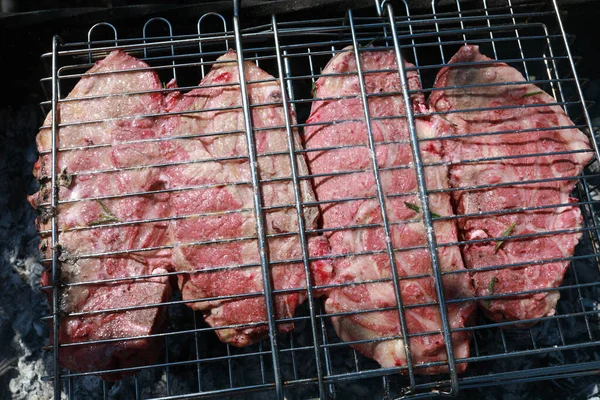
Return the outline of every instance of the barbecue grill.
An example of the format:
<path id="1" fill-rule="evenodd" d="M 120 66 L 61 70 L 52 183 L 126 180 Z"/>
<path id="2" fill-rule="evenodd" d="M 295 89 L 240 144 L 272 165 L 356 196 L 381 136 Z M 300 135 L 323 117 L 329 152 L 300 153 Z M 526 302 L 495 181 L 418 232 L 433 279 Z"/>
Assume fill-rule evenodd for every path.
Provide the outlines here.
<path id="1" fill-rule="evenodd" d="M 221 397 L 266 392 L 275 397 L 354 397 L 415 398 L 439 395 L 458 395 L 465 388 L 597 374 L 600 368 L 600 307 L 592 299 L 600 281 L 598 219 L 597 160 L 577 178 L 576 198 L 584 216 L 583 236 L 573 257 L 541 260 L 540 264 L 566 260 L 571 263 L 562 287 L 521 293 L 560 291 L 561 297 L 555 315 L 532 320 L 529 328 L 516 327 L 516 322 L 490 322 L 480 317 L 475 325 L 463 329 L 473 332 L 470 358 L 458 360 L 453 353 L 445 301 L 432 226 L 433 216 L 428 207 L 423 163 L 418 150 L 413 152 L 424 223 L 428 230 L 427 247 L 431 254 L 448 358 L 446 375 L 419 376 L 409 362 L 408 367 L 384 368 L 362 356 L 336 337 L 319 299 L 310 299 L 316 288 L 307 281 L 309 300 L 293 317 L 283 321 L 275 317 L 272 286 L 268 274 L 271 263 L 267 250 L 260 253 L 265 292 L 249 295 L 264 296 L 267 306 L 269 339 L 244 349 L 218 343 L 213 332 L 176 294 L 168 303 L 149 306 L 168 307 L 170 320 L 167 330 L 153 335 L 165 341 L 162 361 L 142 367 L 139 373 L 119 384 L 124 396 L 167 399 Z M 239 69 L 243 71 L 245 61 L 252 61 L 278 79 L 283 93 L 282 107 L 297 114 L 298 124 L 286 113 L 289 157 L 293 164 L 291 179 L 296 191 L 296 203 L 287 205 L 298 213 L 304 269 L 308 272 L 309 259 L 306 242 L 309 236 L 323 233 L 324 229 L 306 230 L 302 222 L 303 207 L 311 204 L 301 203 L 299 181 L 313 177 L 300 175 L 294 163 L 294 154 L 309 150 L 294 150 L 292 130 L 303 129 L 313 100 L 312 88 L 326 62 L 348 45 L 359 51 L 367 46 L 387 47 L 416 66 L 426 94 L 430 92 L 435 75 L 462 44 L 478 44 L 484 54 L 517 68 L 529 80 L 551 94 L 572 119 L 576 127 L 588 134 L 597 159 L 600 154 L 576 69 L 576 61 L 568 47 L 572 39 L 565 31 L 557 1 L 533 4 L 481 1 L 438 4 L 434 0 L 428 12 L 413 13 L 407 2 L 375 1 L 372 14 L 347 11 L 346 15 L 299 21 L 273 15 L 266 24 L 244 25 L 244 14 L 238 1 L 233 1 L 233 18 L 212 12 L 199 16 L 196 32 L 178 32 L 178 26 L 165 18 L 152 18 L 140 27 L 137 37 L 121 37 L 116 27 L 108 22 L 94 24 L 83 41 L 66 43 L 54 36 L 51 52 L 43 55 L 51 74 L 40 81 L 49 99 L 41 104 L 45 112 L 51 112 L 53 138 L 61 126 L 56 121 L 57 107 L 92 63 L 118 48 L 146 61 L 165 82 L 176 77 L 181 90 L 191 90 L 206 73 L 216 58 L 232 47 L 237 51 Z M 50 348 L 53 353 L 53 374 L 42 379 L 53 381 L 55 399 L 64 391 L 68 398 L 78 398 L 78 384 L 95 379 L 94 373 L 75 373 L 62 370 L 58 364 L 58 347 L 79 344 L 56 343 Z M 250 182 L 239 182 L 254 188 L 254 211 L 257 224 L 256 240 L 264 251 L 267 239 L 258 173 L 254 168 Z M 53 313 L 47 317 L 58 339 L 60 290 L 66 286 L 60 279 L 59 251 L 53 251 L 52 266 Z M 241 86 L 249 162 L 254 166 L 259 156 L 252 144 L 256 129 L 252 124 L 246 81 Z M 414 119 L 419 116 L 406 106 L 412 148 L 418 141 Z M 277 323 L 294 321 L 297 329 L 288 335 L 277 335 Z M 99 381 L 99 398 L 111 397 L 114 384 Z M 61 235 L 52 215 L 51 245 L 56 249 Z M 62 201 L 55 190 L 48 205 L 54 209 Z M 54 146 L 51 154 L 55 166 L 58 152 L 73 150 Z M 510 235 L 500 239 L 507 240 L 531 237 L 542 234 Z M 458 363 L 469 363 L 466 374 L 457 374 Z M 406 67 L 398 63 L 401 82 L 406 82 Z M 57 187 L 60 172 L 53 168 L 52 187 Z M 385 196 L 377 179 L 379 203 L 385 204 Z M 134 337 L 102 340 L 94 343 L 138 339 Z M 574 358 L 573 353 L 585 350 L 586 358 Z M 404 323 L 397 337 L 408 337 Z M 497 299 L 507 295 L 492 294 L 481 299 Z M 520 265 L 497 265 L 490 269 L 511 268 Z M 116 253 L 142 252 L 150 249 L 124 250 Z M 406 89 L 402 95 L 407 104 L 411 93 Z M 383 229 L 389 233 L 390 225 L 384 218 Z M 383 253 L 393 257 L 391 244 Z M 398 302 L 398 311 L 402 316 L 405 306 Z M 543 233 L 554 234 L 574 232 L 569 230 Z M 97 257 L 103 254 L 87 254 L 82 257 Z M 457 244 L 477 243 L 480 239 Z M 105 310 L 116 313 L 125 309 Z M 375 146 L 371 135 L 369 147 Z"/>

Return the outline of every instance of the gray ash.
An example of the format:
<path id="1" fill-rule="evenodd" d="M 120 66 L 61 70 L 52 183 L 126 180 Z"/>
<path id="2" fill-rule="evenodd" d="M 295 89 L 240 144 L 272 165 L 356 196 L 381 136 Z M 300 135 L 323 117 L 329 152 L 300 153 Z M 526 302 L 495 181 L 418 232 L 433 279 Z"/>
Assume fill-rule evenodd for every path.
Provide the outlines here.
<path id="1" fill-rule="evenodd" d="M 51 364 L 51 357 L 42 350 L 48 339 L 48 327 L 41 319 L 49 310 L 44 297 L 39 290 L 39 280 L 42 269 L 41 265 L 37 262 L 38 254 L 37 248 L 39 241 L 34 224 L 35 212 L 27 202 L 25 196 L 26 191 L 32 190 L 35 184 L 31 175 L 32 167 L 37 158 L 37 153 L 33 139 L 40 121 L 39 113 L 33 105 L 17 108 L 6 107 L 0 110 L 0 210 L 0 279 L 2 286 L 0 293 L 0 340 L 3 344 L 0 348 L 0 398 L 28 399 L 37 397 L 42 399 L 51 397 L 51 385 L 40 380 Z"/>

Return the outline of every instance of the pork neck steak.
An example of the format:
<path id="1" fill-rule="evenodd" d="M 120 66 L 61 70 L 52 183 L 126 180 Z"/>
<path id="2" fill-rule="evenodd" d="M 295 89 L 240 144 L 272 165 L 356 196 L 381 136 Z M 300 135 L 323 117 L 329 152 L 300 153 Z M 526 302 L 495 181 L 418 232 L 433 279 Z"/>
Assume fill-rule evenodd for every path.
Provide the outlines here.
<path id="1" fill-rule="evenodd" d="M 169 185 L 180 189 L 171 196 L 174 220 L 171 225 L 171 237 L 176 246 L 173 251 L 173 264 L 177 271 L 187 272 L 179 275 L 179 285 L 184 299 L 191 308 L 203 311 L 207 323 L 213 326 L 222 341 L 237 346 L 246 346 L 268 336 L 267 316 L 254 211 L 254 205 L 236 53 L 231 51 L 219 58 L 197 88 L 170 101 L 169 111 L 174 114 L 168 118 L 165 134 L 174 138 L 164 143 L 161 156 L 171 164 L 163 171 L 169 178 Z M 297 306 L 306 299 L 306 279 L 302 258 L 287 136 L 279 81 L 252 63 L 246 61 L 245 69 L 255 141 L 262 205 L 265 209 L 265 227 L 268 238 L 269 269 L 274 290 L 287 290 L 274 296 L 275 317 L 279 319 L 292 317 Z M 317 260 L 310 263 L 314 285 L 328 282 L 331 268 L 328 261 Z M 326 238 L 315 236 L 307 240 L 311 257 L 323 256 L 329 252 Z M 307 230 L 317 229 L 318 208 L 304 207 L 304 223 Z M 305 179 L 298 182 L 303 202 L 315 201 L 315 196 L 310 181 Z M 296 158 L 299 175 L 308 175 L 305 158 L 300 154 Z M 278 332 L 293 330 L 293 322 L 278 323 Z M 298 135 L 294 129 L 295 150 L 301 149 Z"/>
<path id="2" fill-rule="evenodd" d="M 438 305 L 425 305 L 438 301 L 430 256 L 426 246 L 426 230 L 423 224 L 405 109 L 395 57 L 393 51 L 362 50 L 360 55 L 367 93 L 372 132 L 376 145 L 375 153 L 385 200 L 385 208 L 391 227 L 391 236 L 402 301 L 404 305 L 408 334 L 422 334 L 411 337 L 406 344 L 405 339 L 383 339 L 401 334 L 398 310 L 380 311 L 381 307 L 397 307 L 390 261 L 386 251 L 386 237 L 382 223 L 382 210 L 376 196 L 376 185 L 368 142 L 354 51 L 345 49 L 331 60 L 316 83 L 316 96 L 305 131 L 305 141 L 311 173 L 320 176 L 315 179 L 315 190 L 320 201 L 323 223 L 333 254 L 344 255 L 335 261 L 333 284 L 356 283 L 331 289 L 328 293 L 325 307 L 328 314 L 349 313 L 330 317 L 339 338 L 345 341 L 373 340 L 351 346 L 386 367 L 407 366 L 406 345 L 410 348 L 412 363 L 416 365 L 447 360 L 445 341 L 441 335 L 442 323 Z M 466 272 L 446 275 L 442 281 L 446 299 L 470 298 L 474 293 Z M 473 302 L 454 302 L 446 305 L 452 329 L 465 328 L 476 306 Z M 464 270 L 459 247 L 447 245 L 438 248 L 441 270 L 447 272 Z M 448 188 L 446 168 L 438 164 L 425 169 L 426 184 L 429 190 Z M 454 221 L 434 221 L 435 236 L 438 244 L 457 242 L 457 229 Z M 443 216 L 453 215 L 449 194 L 438 193 L 429 195 L 429 205 L 433 213 Z M 421 142 L 420 149 L 424 163 L 441 162 L 441 146 L 437 140 Z M 468 357 L 470 334 L 463 331 L 451 334 L 456 358 Z M 416 119 L 418 133 L 420 138 L 434 138 L 435 133 L 430 122 L 424 119 Z M 448 371 L 448 366 L 417 367 L 415 373 L 432 374 Z M 425 111 L 423 94 L 412 95 L 410 107 Z M 421 88 L 415 71 L 408 71 L 409 87 L 414 90 Z M 460 372 L 465 370 L 466 362 L 456 365 Z M 390 281 L 375 283 L 359 283 L 383 279 Z"/>
<path id="3" fill-rule="evenodd" d="M 142 220 L 168 216 L 168 195 L 133 195 L 161 186 L 159 170 L 151 168 L 116 172 L 131 157 L 135 157 L 134 145 L 125 142 L 155 135 L 158 129 L 155 118 L 144 116 L 162 112 L 162 94 L 156 93 L 132 95 L 127 93 L 163 89 L 155 72 L 136 71 L 149 65 L 120 51 L 113 51 L 103 60 L 96 63 L 77 84 L 68 96 L 58 103 L 57 158 L 60 185 L 57 218 L 61 283 L 67 287 L 60 288 L 60 326 L 58 338 L 51 338 L 56 345 L 71 344 L 58 350 L 60 365 L 73 371 L 82 372 L 134 367 L 155 362 L 161 349 L 155 339 L 143 338 L 156 332 L 165 318 L 165 307 L 137 308 L 166 301 L 171 292 L 166 277 L 151 277 L 92 284 L 86 282 L 157 274 L 166 271 L 170 264 L 169 253 L 158 251 L 122 252 L 161 245 L 167 237 L 167 224 L 163 222 L 135 223 Z M 29 198 L 32 205 L 42 211 L 37 221 L 42 238 L 40 249 L 42 258 L 51 259 L 52 253 L 50 213 L 52 122 L 50 113 L 36 139 L 40 157 L 34 168 L 34 174 L 40 182 L 40 190 Z M 136 371 L 105 373 L 103 379 L 118 379 Z M 85 342 L 138 336 L 142 338 L 93 344 Z M 42 277 L 42 285 L 51 285 L 51 273 L 47 270 Z M 98 312 L 123 307 L 134 308 L 119 312 Z M 109 256 L 94 256 L 112 252 L 117 253 Z"/>
<path id="4" fill-rule="evenodd" d="M 450 163 L 450 183 L 453 188 L 465 188 L 453 194 L 458 215 L 469 215 L 457 220 L 463 240 L 489 239 L 517 235 L 535 235 L 527 238 L 477 242 L 465 245 L 463 251 L 466 267 L 471 269 L 518 264 L 517 266 L 471 273 L 477 295 L 506 294 L 557 287 L 562 283 L 569 261 L 538 263 L 547 260 L 572 256 L 581 233 L 552 234 L 556 231 L 581 228 L 582 219 L 579 208 L 569 204 L 577 200 L 570 197 L 576 178 L 592 157 L 587 137 L 576 128 L 558 128 L 575 125 L 558 105 L 552 105 L 556 100 L 526 80 L 516 69 L 480 54 L 478 46 L 464 46 L 437 75 L 434 91 L 429 100 L 432 110 L 443 113 L 441 118 L 435 118 L 440 136 L 462 135 L 444 140 L 444 156 Z M 478 302 L 485 313 L 495 321 L 531 319 L 554 314 L 559 292 L 555 290 Z M 560 180 L 538 182 L 527 182 L 555 178 Z M 525 211 L 512 212 L 521 208 L 530 208 Z M 484 212 L 493 213 L 483 216 L 476 215 Z"/>

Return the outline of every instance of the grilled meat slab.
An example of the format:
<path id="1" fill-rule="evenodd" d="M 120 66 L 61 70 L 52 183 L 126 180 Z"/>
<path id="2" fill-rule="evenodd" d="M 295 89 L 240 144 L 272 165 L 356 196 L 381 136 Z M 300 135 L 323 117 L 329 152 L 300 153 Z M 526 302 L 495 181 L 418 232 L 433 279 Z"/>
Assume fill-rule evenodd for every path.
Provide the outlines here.
<path id="1" fill-rule="evenodd" d="M 551 232 L 581 228 L 582 218 L 579 208 L 569 204 L 578 201 L 570 196 L 576 178 L 592 157 L 588 139 L 580 130 L 573 128 L 560 128 L 574 125 L 559 105 L 552 105 L 556 100 L 526 80 L 517 70 L 504 63 L 494 61 L 479 52 L 478 46 L 464 46 L 438 74 L 435 87 L 441 89 L 433 92 L 429 100 L 432 110 L 444 113 L 437 121 L 437 130 L 441 136 L 451 136 L 443 143 L 445 157 L 450 163 L 450 183 L 453 188 L 464 188 L 453 195 L 458 214 L 469 216 L 458 219 L 459 230 L 463 240 L 491 239 L 517 235 L 538 235 L 525 238 L 479 242 L 465 245 L 463 251 L 466 267 L 472 269 L 507 265 L 501 269 L 473 272 L 472 277 L 478 295 L 504 294 L 558 287 L 562 281 L 569 261 L 538 263 L 542 261 L 572 256 L 582 233 L 556 234 Z M 560 295 L 558 291 L 540 291 L 531 294 L 510 296 L 506 298 L 480 301 L 481 309 L 495 321 L 537 318 L 553 314 Z M 482 216 L 477 213 L 491 213 Z"/>
<path id="2" fill-rule="evenodd" d="M 165 134 L 174 138 L 165 143 L 162 154 L 172 165 L 165 169 L 171 187 L 181 188 L 171 198 L 174 219 L 170 233 L 176 246 L 173 251 L 173 264 L 177 271 L 189 273 L 179 275 L 179 283 L 184 299 L 190 307 L 203 311 L 207 323 L 214 327 L 225 327 L 216 331 L 222 341 L 237 346 L 246 346 L 268 336 L 267 316 L 254 213 L 254 207 L 236 53 L 231 51 L 218 59 L 199 87 L 171 101 L 169 111 L 175 114 L 168 118 Z M 298 226 L 285 121 L 279 83 L 270 75 L 252 63 L 246 61 L 245 68 L 251 106 L 263 206 L 266 210 L 265 227 L 268 238 L 269 269 L 274 290 L 291 290 L 274 296 L 275 315 L 277 319 L 292 317 L 297 306 L 306 299 L 306 285 Z M 317 260 L 310 263 L 315 285 L 327 282 L 331 269 L 329 261 Z M 329 253 L 325 237 L 309 237 L 309 250 L 312 258 Z M 318 209 L 313 206 L 304 208 L 305 228 L 309 230 L 317 228 Z M 301 199 L 306 202 L 316 200 L 309 180 L 300 180 Z M 306 162 L 301 154 L 296 159 L 299 175 L 307 175 Z M 278 332 L 293 330 L 293 322 L 278 323 Z M 300 149 L 299 139 L 294 131 L 295 149 Z"/>
<path id="3" fill-rule="evenodd" d="M 376 340 L 401 334 L 398 309 L 379 311 L 386 307 L 397 308 L 389 256 L 385 253 L 386 238 L 382 224 L 381 208 L 376 196 L 376 184 L 367 137 L 367 133 L 354 52 L 346 49 L 331 59 L 316 83 L 316 98 L 304 133 L 311 174 L 332 174 L 315 178 L 315 190 L 320 202 L 327 202 L 320 206 L 325 229 L 332 229 L 327 234 L 333 254 L 348 255 L 335 261 L 333 282 L 339 284 L 389 279 L 385 282 L 356 284 L 330 289 L 325 305 L 327 313 L 363 312 L 332 316 L 331 320 L 339 337 L 344 341 L 375 340 L 351 346 L 386 367 L 405 366 L 407 361 L 404 339 Z M 432 265 L 426 245 L 426 232 L 422 219 L 405 110 L 394 52 L 363 50 L 360 55 L 367 93 L 378 166 L 389 221 L 400 290 L 405 313 L 408 334 L 424 334 L 411 337 L 408 342 L 413 364 L 444 361 L 448 358 L 444 340 L 440 332 L 442 324 L 438 305 L 425 305 L 437 301 Z M 467 273 L 445 275 L 443 285 L 446 299 L 467 298 L 474 294 Z M 457 302 L 447 305 L 451 328 L 463 328 L 471 317 L 475 304 L 466 302 Z M 464 269 L 458 246 L 442 246 L 437 249 L 442 271 L 459 271 Z M 426 168 L 426 182 L 429 190 L 448 188 L 446 168 L 439 165 Z M 457 242 L 457 228 L 453 221 L 434 221 L 436 239 L 439 244 Z M 449 194 L 437 193 L 428 196 L 431 211 L 441 216 L 452 215 Z M 425 163 L 440 162 L 442 150 L 439 141 L 426 141 L 419 145 Z M 455 357 L 468 357 L 470 336 L 464 331 L 452 334 Z M 416 122 L 420 138 L 434 138 L 435 133 L 429 121 L 419 118 Z M 448 371 L 447 365 L 416 369 L 416 373 L 432 374 Z M 409 107 L 423 111 L 425 107 L 422 94 L 415 94 Z M 409 70 L 408 78 L 410 89 L 420 89 L 419 78 L 415 72 Z M 457 366 L 460 371 L 465 371 L 466 363 Z"/>
<path id="4" fill-rule="evenodd" d="M 135 163 L 130 158 L 140 157 L 134 149 L 140 145 L 127 142 L 157 135 L 156 119 L 147 115 L 163 112 L 161 93 L 127 94 L 163 89 L 155 72 L 137 70 L 149 67 L 145 63 L 120 51 L 114 51 L 97 63 L 79 81 L 69 95 L 58 104 L 57 163 L 60 184 L 59 197 L 60 203 L 55 211 L 57 220 L 61 282 L 67 287 L 60 288 L 60 312 L 66 314 L 61 318 L 58 342 L 54 337 L 54 344 L 78 344 L 60 348 L 59 359 L 61 366 L 77 372 L 133 367 L 155 362 L 161 349 L 155 339 L 142 338 L 85 345 L 89 341 L 147 336 L 159 330 L 166 314 L 165 307 L 138 308 L 166 301 L 170 293 L 167 277 L 151 277 L 167 271 L 170 265 L 169 252 L 136 250 L 163 245 L 168 225 L 164 222 L 139 223 L 143 220 L 164 217 L 169 214 L 168 195 L 135 195 L 162 186 L 159 171 L 153 168 L 118 171 L 123 165 Z M 41 185 L 40 191 L 29 198 L 30 202 L 41 211 L 38 223 L 42 239 L 41 249 L 42 258 L 48 259 L 52 257 L 50 211 L 52 122 L 50 113 L 37 137 L 40 158 L 33 171 Z M 119 379 L 136 371 L 127 371 L 101 375 L 105 379 Z M 42 278 L 42 285 L 51 285 L 51 271 L 46 271 Z M 131 308 L 124 311 L 101 312 L 122 307 Z M 93 283 L 86 282 L 115 279 L 111 282 Z M 125 278 L 147 276 L 133 280 Z"/>

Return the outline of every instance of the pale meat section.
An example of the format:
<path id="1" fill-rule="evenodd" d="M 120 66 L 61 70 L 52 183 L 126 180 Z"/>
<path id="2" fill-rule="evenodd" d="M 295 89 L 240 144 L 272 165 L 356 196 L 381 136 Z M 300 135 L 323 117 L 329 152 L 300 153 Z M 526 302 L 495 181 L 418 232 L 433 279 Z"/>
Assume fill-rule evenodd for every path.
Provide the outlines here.
<path id="1" fill-rule="evenodd" d="M 466 266 L 471 269 L 504 266 L 500 269 L 472 272 L 477 295 L 505 294 L 559 287 L 570 261 L 539 263 L 546 260 L 572 256 L 582 233 L 556 234 L 551 232 L 581 229 L 582 218 L 579 208 L 569 204 L 578 201 L 570 196 L 576 178 L 592 157 L 588 139 L 580 130 L 571 127 L 573 123 L 559 105 L 552 105 L 556 100 L 536 86 L 530 83 L 515 69 L 504 63 L 494 61 L 479 52 L 478 46 L 463 46 L 438 75 L 434 91 L 429 100 L 432 111 L 441 112 L 442 118 L 436 118 L 438 135 L 452 137 L 444 141 L 445 160 L 450 162 L 450 182 L 453 188 L 464 188 L 453 193 L 457 214 L 470 216 L 458 219 L 459 229 L 463 240 L 498 239 L 464 245 L 463 252 Z M 559 292 L 555 290 L 478 302 L 485 313 L 494 320 L 519 320 L 554 315 Z M 513 235 L 536 235 L 528 238 L 500 240 Z M 531 208 L 526 211 L 517 211 L 521 208 Z M 491 214 L 478 216 L 483 211 Z"/>
<path id="2" fill-rule="evenodd" d="M 325 307 L 340 338 L 345 341 L 374 340 L 352 346 L 366 356 L 375 359 L 384 367 L 407 366 L 404 338 L 379 340 L 401 335 L 400 324 L 385 237 L 380 204 L 376 197 L 376 185 L 368 143 L 355 56 L 351 50 L 345 49 L 329 62 L 316 84 L 316 98 L 304 132 L 310 171 L 315 175 L 315 190 L 319 199 L 324 226 L 333 254 L 346 256 L 335 259 L 333 283 L 345 285 L 328 291 Z M 437 302 L 435 284 L 423 221 L 422 208 L 417 195 L 417 183 L 395 56 L 392 51 L 361 50 L 361 58 L 376 149 L 376 154 L 387 213 L 391 226 L 391 239 L 394 249 L 395 263 L 409 334 L 423 334 L 411 337 L 409 344 L 413 365 L 447 360 L 445 343 L 441 333 L 442 323 L 438 305 L 424 305 Z M 468 299 L 474 295 L 469 276 L 464 272 L 444 276 L 443 283 L 446 299 Z M 466 327 L 474 311 L 474 302 L 458 301 L 447 305 L 450 327 L 456 329 Z M 464 270 L 459 247 L 450 245 L 437 248 L 441 269 L 445 272 Z M 426 167 L 425 173 L 428 190 L 448 188 L 446 167 L 438 166 Z M 451 221 L 434 221 L 437 243 L 442 244 L 457 242 L 457 226 Z M 440 216 L 453 215 L 448 194 L 429 194 L 429 204 L 432 212 Z M 442 149 L 438 140 L 421 142 L 420 150 L 424 163 L 440 162 Z M 451 334 L 456 359 L 469 356 L 470 333 L 464 331 Z M 435 133 L 429 121 L 417 118 L 416 124 L 421 138 L 434 137 Z M 433 374 L 448 371 L 447 365 L 415 369 L 418 374 Z M 423 94 L 413 94 L 410 106 L 419 111 L 425 111 Z M 417 89 L 421 86 L 416 72 L 408 71 L 410 89 Z M 465 371 L 466 363 L 458 363 L 458 371 Z M 383 279 L 389 281 L 377 283 L 358 283 Z"/>

